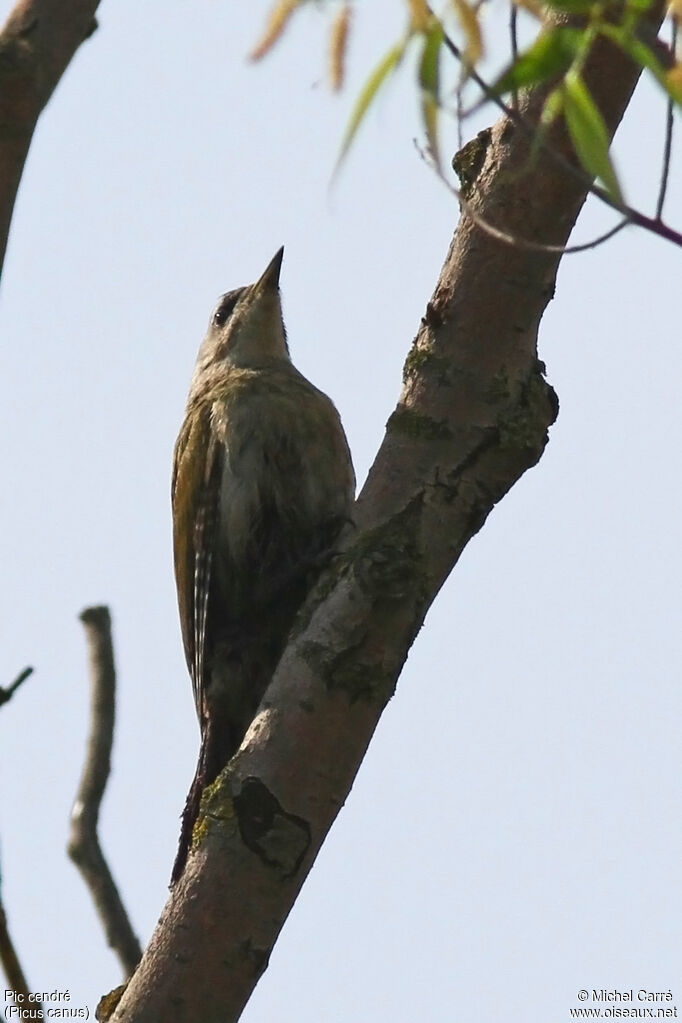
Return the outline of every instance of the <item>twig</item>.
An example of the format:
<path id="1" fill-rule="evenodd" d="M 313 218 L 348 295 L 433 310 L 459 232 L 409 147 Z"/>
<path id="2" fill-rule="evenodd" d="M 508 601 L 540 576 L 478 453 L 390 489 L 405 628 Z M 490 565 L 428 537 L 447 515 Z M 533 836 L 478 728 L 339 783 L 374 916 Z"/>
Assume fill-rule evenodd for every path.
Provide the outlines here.
<path id="1" fill-rule="evenodd" d="M 0 706 L 1 706 L 8 702 L 21 685 L 34 671 L 33 667 L 28 666 L 24 669 L 20 673 L 8 688 L 0 687 Z"/>
<path id="2" fill-rule="evenodd" d="M 532 251 L 551 253 L 563 255 L 580 253 L 597 247 L 609 240 L 631 223 L 628 218 L 623 218 L 612 228 L 588 242 L 565 246 L 538 242 L 510 234 L 487 223 L 460 194 L 459 200 L 465 213 L 473 220 L 480 229 L 490 236 L 508 245 Z"/>
<path id="3" fill-rule="evenodd" d="M 80 616 L 85 629 L 89 653 L 91 691 L 90 726 L 85 763 L 71 817 L 71 827 L 68 849 L 69 856 L 78 867 L 91 893 L 97 912 L 104 927 L 108 943 L 118 957 L 126 976 L 132 975 L 141 957 L 141 948 L 131 926 L 117 888 L 100 847 L 97 830 L 100 805 L 109 775 L 115 713 L 115 673 L 110 614 L 107 607 L 92 607 L 84 610 Z"/>
<path id="4" fill-rule="evenodd" d="M 457 86 L 456 95 L 456 112 L 457 136 L 458 150 L 462 149 L 464 144 L 463 139 L 463 133 L 462 129 L 463 117 L 462 84 L 460 80 Z"/>
<path id="5" fill-rule="evenodd" d="M 674 121 L 673 97 L 669 97 L 667 103 L 666 130 L 661 175 L 661 179 L 655 214 L 657 220 L 661 219 L 664 204 L 668 186 L 671 156 Z M 672 19 L 671 44 L 672 53 L 676 54 L 677 42 L 677 18 L 673 15 Z"/>
<path id="6" fill-rule="evenodd" d="M 624 217 L 612 228 L 588 242 L 567 246 L 539 242 L 509 233 L 491 224 L 476 211 L 459 189 L 446 179 L 442 171 L 428 153 L 423 150 L 415 139 L 413 141 L 421 157 L 433 171 L 445 186 L 458 200 L 464 213 L 486 234 L 505 244 L 525 250 L 565 255 L 579 253 L 595 248 L 609 240 L 630 223 L 629 217 Z"/>
<path id="7" fill-rule="evenodd" d="M 31 992 L 9 932 L 4 906 L 0 903 L 0 962 L 7 981 L 8 988 L 12 991 L 13 999 L 17 1005 L 21 1002 L 27 1003 Z M 39 1002 L 30 1002 L 31 1008 L 37 1010 L 42 1008 Z"/>

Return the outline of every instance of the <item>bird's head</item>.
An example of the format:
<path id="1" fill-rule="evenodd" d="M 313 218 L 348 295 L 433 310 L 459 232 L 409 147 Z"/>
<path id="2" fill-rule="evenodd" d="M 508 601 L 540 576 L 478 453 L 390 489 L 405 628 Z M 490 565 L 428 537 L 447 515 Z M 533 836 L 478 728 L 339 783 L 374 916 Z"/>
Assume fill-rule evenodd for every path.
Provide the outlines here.
<path id="1" fill-rule="evenodd" d="M 290 361 L 279 293 L 279 277 L 284 250 L 282 246 L 277 252 L 260 277 L 254 284 L 232 290 L 221 297 L 212 315 L 207 332 L 198 354 L 195 379 L 203 375 L 205 371 L 222 364 L 237 368 L 257 368 L 266 366 L 274 360 Z"/>

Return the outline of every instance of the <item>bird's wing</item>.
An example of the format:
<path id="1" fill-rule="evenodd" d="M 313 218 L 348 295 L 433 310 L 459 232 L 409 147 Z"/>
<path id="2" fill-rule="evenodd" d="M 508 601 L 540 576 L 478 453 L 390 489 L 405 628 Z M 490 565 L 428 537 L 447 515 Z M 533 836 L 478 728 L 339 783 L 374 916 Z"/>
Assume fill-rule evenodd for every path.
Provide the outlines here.
<path id="1" fill-rule="evenodd" d="M 206 414 L 198 414 L 185 420 L 176 444 L 171 491 L 173 510 L 175 571 L 182 632 L 186 658 L 192 680 L 195 703 L 202 731 L 204 727 L 203 707 L 207 618 L 214 546 L 219 512 L 220 482 L 223 464 L 223 449 L 211 429 L 208 409 Z"/>

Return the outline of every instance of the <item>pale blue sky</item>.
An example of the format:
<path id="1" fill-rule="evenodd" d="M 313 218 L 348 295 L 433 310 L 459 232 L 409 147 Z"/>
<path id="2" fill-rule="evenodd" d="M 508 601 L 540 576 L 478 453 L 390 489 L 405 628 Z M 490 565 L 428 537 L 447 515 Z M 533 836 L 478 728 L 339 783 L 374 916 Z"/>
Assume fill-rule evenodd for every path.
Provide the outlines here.
<path id="1" fill-rule="evenodd" d="M 98 32 L 80 51 L 40 123 L 22 183 L 0 295 L 0 455 L 5 481 L 1 514 L 0 681 L 6 685 L 27 662 L 36 674 L 0 716 L 0 834 L 5 905 L 33 987 L 70 989 L 73 1006 L 94 1004 L 121 979 L 79 876 L 64 854 L 68 815 L 82 761 L 87 717 L 86 653 L 77 614 L 87 603 L 107 602 L 113 610 L 120 689 L 114 769 L 103 812 L 101 838 L 142 942 L 146 942 L 164 902 L 182 805 L 195 765 L 197 730 L 178 628 L 170 548 L 169 465 L 198 343 L 217 295 L 255 278 L 283 242 L 282 295 L 294 361 L 340 407 L 362 483 L 399 394 L 402 365 L 458 219 L 456 203 L 420 160 L 411 140 L 421 132 L 407 78 L 394 83 L 372 114 L 333 192 L 328 181 L 353 95 L 379 53 L 402 27 L 400 5 L 384 0 L 358 12 L 349 94 L 333 98 L 324 84 L 324 20 L 315 9 L 303 13 L 280 48 L 259 68 L 245 62 L 268 5 L 104 2 Z M 566 259 L 541 330 L 540 352 L 562 405 L 546 454 L 499 506 L 468 548 L 428 617 L 346 805 L 309 878 L 243 1020 L 288 1023 L 431 1021 L 565 1023 L 580 988 L 670 988 L 682 1012 L 680 589 L 680 442 L 679 249 L 631 230 L 593 253 Z M 653 208 L 664 111 L 655 92 L 643 89 L 618 139 L 630 198 Z M 604 211 L 589 206 L 578 225 L 576 241 L 602 230 Z M 679 163 L 667 205 L 671 220 L 682 223 Z"/>

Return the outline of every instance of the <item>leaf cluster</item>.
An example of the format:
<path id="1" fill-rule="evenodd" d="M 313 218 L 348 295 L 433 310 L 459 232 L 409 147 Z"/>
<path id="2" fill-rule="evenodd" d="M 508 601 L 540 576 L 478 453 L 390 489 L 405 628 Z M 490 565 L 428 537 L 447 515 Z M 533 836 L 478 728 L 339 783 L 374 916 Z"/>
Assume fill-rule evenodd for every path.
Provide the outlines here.
<path id="1" fill-rule="evenodd" d="M 610 153 L 610 136 L 602 115 L 586 83 L 582 70 L 597 40 L 609 39 L 655 80 L 675 107 L 682 107 L 682 60 L 652 33 L 646 18 L 654 0 L 550 0 L 541 5 L 537 0 L 513 0 L 538 22 L 538 34 L 530 46 L 517 53 L 492 85 L 487 85 L 475 71 L 486 49 L 481 14 L 484 0 L 448 0 L 438 15 L 425 0 L 402 0 L 406 10 L 406 29 L 376 63 L 355 101 L 341 144 L 337 167 L 341 164 L 382 87 L 400 69 L 409 51 L 416 51 L 416 87 L 429 154 L 440 173 L 442 168 L 439 141 L 439 115 L 451 105 L 452 91 L 443 90 L 441 68 L 444 55 L 456 54 L 462 65 L 457 93 L 470 77 L 483 89 L 483 99 L 468 111 L 478 109 L 483 103 L 510 95 L 516 97 L 520 89 L 550 85 L 535 144 L 541 145 L 550 124 L 563 117 L 582 168 L 599 181 L 614 204 L 623 204 L 622 192 Z M 332 16 L 329 69 L 332 86 L 338 90 L 344 82 L 345 57 L 350 37 L 352 3 L 317 0 L 316 6 L 329 10 Z M 311 0 L 278 0 L 271 10 L 262 36 L 251 55 L 256 60 L 265 55 L 279 39 L 293 15 Z M 675 20 L 682 6 L 682 0 L 673 0 L 670 16 Z M 463 44 L 454 45 L 449 32 L 456 31 Z"/>

